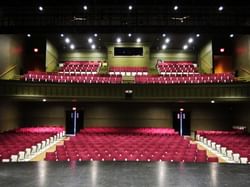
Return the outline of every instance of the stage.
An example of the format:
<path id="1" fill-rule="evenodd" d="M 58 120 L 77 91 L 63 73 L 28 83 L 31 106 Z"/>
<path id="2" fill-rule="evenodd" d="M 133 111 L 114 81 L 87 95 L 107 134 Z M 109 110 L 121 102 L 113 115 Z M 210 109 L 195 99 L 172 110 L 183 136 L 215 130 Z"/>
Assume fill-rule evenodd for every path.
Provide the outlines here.
<path id="1" fill-rule="evenodd" d="M 79 187 L 77 186 L 86 187 L 165 187 L 169 186 L 180 187 L 221 187 L 225 186 L 230 187 L 250 187 L 250 165 L 230 164 L 204 163 L 180 163 L 158 162 L 101 162 L 97 161 L 87 162 L 50 162 L 43 161 L 39 162 L 0 163 L 0 187 L 58 187 Z"/>

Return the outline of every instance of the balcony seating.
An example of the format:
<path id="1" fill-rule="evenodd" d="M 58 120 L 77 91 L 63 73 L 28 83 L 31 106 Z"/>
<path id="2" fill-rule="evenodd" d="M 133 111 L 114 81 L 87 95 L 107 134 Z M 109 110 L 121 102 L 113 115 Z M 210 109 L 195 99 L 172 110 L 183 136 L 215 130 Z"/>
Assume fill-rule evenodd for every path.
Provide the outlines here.
<path id="1" fill-rule="evenodd" d="M 8 162 L 12 161 L 14 162 L 19 161 L 23 161 L 36 152 L 40 150 L 56 140 L 63 135 L 63 128 L 61 127 L 33 127 L 29 128 L 22 128 L 11 131 L 5 132 L 0 134 L 0 161 L 4 162 Z"/>
<path id="2" fill-rule="evenodd" d="M 196 134 L 196 138 L 197 140 L 202 142 L 216 151 L 227 157 L 231 160 L 237 163 L 250 163 L 250 136 L 244 133 L 246 132 L 239 130 L 235 130 L 233 131 L 197 131 Z"/>
<path id="3" fill-rule="evenodd" d="M 50 153 L 46 153 L 46 157 L 45 160 L 52 161 L 50 160 L 59 161 L 91 161 L 95 160 L 102 161 L 159 161 L 182 162 L 207 162 L 208 158 L 205 151 L 198 150 L 196 144 L 190 144 L 190 142 L 177 134 L 173 129 L 165 128 L 113 128 L 86 128 L 81 130 L 78 136 L 72 137 L 64 142 L 64 145 L 58 145 L 55 152 Z"/>
<path id="4" fill-rule="evenodd" d="M 174 76 L 185 76 L 198 74 L 198 72 L 193 63 L 189 61 L 183 61 L 177 62 L 169 61 L 166 61 L 162 62 L 158 62 L 156 65 L 157 71 L 158 69 L 159 74 L 163 75 Z"/>
<path id="5" fill-rule="evenodd" d="M 146 67 L 110 67 L 109 70 L 109 74 L 112 75 L 116 75 L 129 76 L 144 75 L 148 75 L 148 68 Z"/>
<path id="6" fill-rule="evenodd" d="M 64 62 L 64 64 L 62 68 L 60 69 L 58 73 L 62 75 L 74 75 L 91 74 L 97 74 L 98 71 L 100 67 L 101 63 L 100 61 L 67 61 L 69 62 Z"/>

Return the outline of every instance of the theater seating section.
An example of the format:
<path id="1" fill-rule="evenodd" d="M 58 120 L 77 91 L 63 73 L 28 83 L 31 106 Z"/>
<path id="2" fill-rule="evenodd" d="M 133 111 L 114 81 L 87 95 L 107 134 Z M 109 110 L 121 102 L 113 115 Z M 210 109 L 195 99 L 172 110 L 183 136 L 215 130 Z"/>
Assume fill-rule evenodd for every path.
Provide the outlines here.
<path id="1" fill-rule="evenodd" d="M 64 145 L 57 146 L 55 152 L 47 152 L 45 160 L 50 161 L 91 161 L 95 160 L 100 161 L 161 161 L 184 162 L 217 162 L 218 158 L 208 158 L 205 150 L 198 150 L 196 144 L 192 144 L 187 140 L 177 134 L 173 129 L 157 128 L 128 129 L 106 128 L 86 128 L 77 135 L 64 142 Z"/>
<path id="2" fill-rule="evenodd" d="M 197 131 L 196 134 L 196 138 L 197 140 L 202 142 L 206 145 L 210 147 L 214 150 L 233 161 L 237 163 L 250 163 L 250 136 L 244 133 L 246 132 L 239 130 L 236 131 Z"/>
<path id="3" fill-rule="evenodd" d="M 174 76 L 186 76 L 191 75 L 198 74 L 198 72 L 193 63 L 194 62 L 187 61 L 175 62 L 177 61 L 171 62 L 173 61 L 165 61 L 163 62 L 158 62 L 156 65 L 157 69 L 159 73 L 159 74 L 163 75 Z"/>
<path id="4" fill-rule="evenodd" d="M 59 139 L 64 135 L 64 131 L 62 127 L 33 127 L 29 128 L 22 128 L 11 131 L 5 132 L 0 134 L 0 161 L 5 162 L 9 162 L 26 161 L 26 159 L 28 159 L 33 155 L 46 147 L 55 141 Z"/>
<path id="5" fill-rule="evenodd" d="M 109 74 L 112 75 L 116 75 L 129 76 L 144 75 L 148 75 L 148 71 L 147 67 L 110 67 L 109 70 Z"/>
<path id="6" fill-rule="evenodd" d="M 134 77 L 132 83 L 141 84 L 188 84 L 197 83 L 195 84 L 204 83 L 230 83 L 234 81 L 234 75 L 230 72 L 226 73 L 210 74 L 202 74 L 198 73 L 195 67 L 192 62 L 185 61 L 181 62 L 170 62 L 166 61 L 157 63 L 156 67 L 159 72 L 159 75 L 149 75 L 147 67 L 110 67 L 108 74 L 99 74 L 99 70 L 101 63 L 100 61 L 70 61 L 64 63 L 63 67 L 57 72 L 50 73 L 46 72 L 40 72 L 30 71 L 20 78 L 25 81 L 38 82 L 68 83 L 97 83 L 116 84 L 120 84 L 124 82 L 122 76 L 130 76 Z"/>
<path id="7" fill-rule="evenodd" d="M 66 75 L 74 75 L 91 74 L 97 74 L 99 68 L 101 64 L 101 62 L 99 61 L 67 61 L 69 62 L 65 62 L 63 66 L 59 71 L 59 74 Z"/>

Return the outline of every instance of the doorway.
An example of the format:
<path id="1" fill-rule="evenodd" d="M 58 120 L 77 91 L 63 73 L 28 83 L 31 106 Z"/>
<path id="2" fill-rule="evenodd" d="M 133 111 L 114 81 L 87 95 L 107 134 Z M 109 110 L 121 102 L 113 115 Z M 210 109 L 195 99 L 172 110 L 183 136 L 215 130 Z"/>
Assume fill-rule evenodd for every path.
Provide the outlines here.
<path id="1" fill-rule="evenodd" d="M 65 127 L 66 131 L 66 135 L 68 135 L 72 136 L 81 131 L 79 130 L 83 128 L 84 128 L 84 114 L 83 110 L 77 110 L 74 108 L 71 110 L 69 110 L 65 111 L 66 117 L 66 122 Z"/>
<path id="2" fill-rule="evenodd" d="M 184 109 L 180 109 L 180 111 L 176 112 L 177 111 L 173 112 L 173 128 L 176 130 L 174 131 L 180 132 L 178 133 L 182 136 L 186 135 L 190 135 L 190 112 L 189 112 L 184 111 Z"/>

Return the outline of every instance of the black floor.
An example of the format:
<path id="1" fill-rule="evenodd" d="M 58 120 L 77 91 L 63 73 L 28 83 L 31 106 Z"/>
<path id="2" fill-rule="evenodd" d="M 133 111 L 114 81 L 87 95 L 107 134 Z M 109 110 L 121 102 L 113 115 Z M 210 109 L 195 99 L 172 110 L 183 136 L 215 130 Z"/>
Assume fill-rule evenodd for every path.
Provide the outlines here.
<path id="1" fill-rule="evenodd" d="M 76 186 L 87 187 L 158 187 L 178 186 L 185 187 L 250 187 L 250 165 L 228 164 L 218 164 L 214 163 L 210 164 L 198 163 L 179 163 L 157 162 L 47 162 L 44 161 L 40 162 L 12 163 L 0 163 L 0 187 L 58 187 L 72 187 Z"/>

